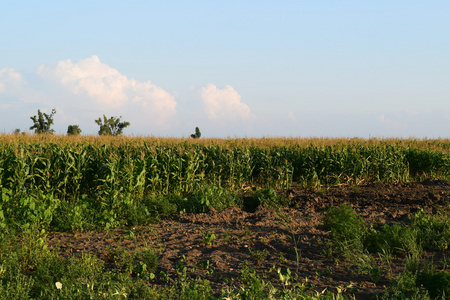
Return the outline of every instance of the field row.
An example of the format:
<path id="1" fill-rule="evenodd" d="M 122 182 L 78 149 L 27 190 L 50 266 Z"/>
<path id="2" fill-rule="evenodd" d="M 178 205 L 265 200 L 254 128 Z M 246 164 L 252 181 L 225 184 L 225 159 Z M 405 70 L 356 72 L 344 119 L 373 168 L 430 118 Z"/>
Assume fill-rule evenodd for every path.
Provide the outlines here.
<path id="1" fill-rule="evenodd" d="M 118 191 L 141 196 L 146 193 L 184 194 L 196 191 L 205 184 L 236 190 L 244 185 L 279 188 L 289 187 L 294 182 L 303 186 L 312 186 L 320 184 L 335 184 L 366 181 L 378 181 L 389 182 L 413 180 L 428 177 L 447 179 L 450 174 L 450 154 L 437 150 L 429 150 L 386 143 L 372 145 L 339 143 L 332 145 L 316 145 L 302 146 L 298 145 L 265 147 L 252 145 L 230 146 L 223 146 L 215 144 L 179 143 L 156 144 L 131 140 L 127 143 L 97 145 L 93 143 L 76 143 L 72 144 L 38 143 L 0 144 L 0 185 L 17 193 L 39 190 L 45 193 L 51 193 L 60 198 L 76 198 L 83 194 L 95 197 L 101 197 Z"/>

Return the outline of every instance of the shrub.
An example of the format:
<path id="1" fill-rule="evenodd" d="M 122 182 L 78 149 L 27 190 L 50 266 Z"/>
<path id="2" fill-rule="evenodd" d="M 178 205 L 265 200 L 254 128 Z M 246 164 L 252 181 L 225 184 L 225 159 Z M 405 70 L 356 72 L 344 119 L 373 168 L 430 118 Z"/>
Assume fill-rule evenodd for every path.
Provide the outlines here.
<path id="1" fill-rule="evenodd" d="M 325 215 L 323 221 L 324 226 L 326 229 L 331 231 L 331 238 L 334 246 L 340 251 L 363 252 L 363 241 L 368 231 L 363 219 L 358 215 L 356 213 L 350 205 L 343 204 L 337 207 L 331 207 Z"/>

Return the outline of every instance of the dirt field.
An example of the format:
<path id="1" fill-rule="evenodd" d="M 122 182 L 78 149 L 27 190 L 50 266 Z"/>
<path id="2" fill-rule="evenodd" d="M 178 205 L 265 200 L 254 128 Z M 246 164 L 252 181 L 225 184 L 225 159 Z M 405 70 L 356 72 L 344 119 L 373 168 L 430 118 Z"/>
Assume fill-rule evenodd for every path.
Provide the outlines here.
<path id="1" fill-rule="evenodd" d="M 362 216 L 368 225 L 373 223 L 378 225 L 397 223 L 407 220 L 408 216 L 422 209 L 428 213 L 435 213 L 439 210 L 450 212 L 450 183 L 442 181 L 425 181 L 408 183 L 390 184 L 374 183 L 356 186 L 336 186 L 324 187 L 319 191 L 295 188 L 281 192 L 292 198 L 294 205 L 290 208 L 280 209 L 259 207 L 252 211 L 245 211 L 235 208 L 230 208 L 220 212 L 213 211 L 203 214 L 180 214 L 154 225 L 110 232 L 66 233 L 49 233 L 48 242 L 51 249 L 59 249 L 62 256 L 72 253 L 92 253 L 110 264 L 109 255 L 112 249 L 121 248 L 131 250 L 141 247 L 155 248 L 159 256 L 158 274 L 162 271 L 172 278 L 176 278 L 176 265 L 180 264 L 187 267 L 189 276 L 194 277 L 200 276 L 209 280 L 214 290 L 220 296 L 220 289 L 231 284 L 239 285 L 241 271 L 246 261 L 249 267 L 256 270 L 260 275 L 273 282 L 278 282 L 275 278 L 277 268 L 288 269 L 313 290 L 321 291 L 326 288 L 335 293 L 338 286 L 346 289 L 347 293 L 355 294 L 358 299 L 373 299 L 373 293 L 382 293 L 389 282 L 403 268 L 403 258 L 396 258 L 389 269 L 381 269 L 381 277 L 375 282 L 366 271 L 332 253 L 328 243 L 329 233 L 321 227 L 322 216 L 327 207 L 346 203 L 352 205 L 357 213 Z M 449 249 L 443 252 L 427 252 L 424 259 L 432 259 L 436 266 L 441 266 L 444 257 L 450 257 Z M 157 276 L 154 284 L 164 284 Z M 297 240 L 298 257 L 296 254 L 294 239 Z M 201 262 L 209 261 L 209 269 L 206 264 Z"/>

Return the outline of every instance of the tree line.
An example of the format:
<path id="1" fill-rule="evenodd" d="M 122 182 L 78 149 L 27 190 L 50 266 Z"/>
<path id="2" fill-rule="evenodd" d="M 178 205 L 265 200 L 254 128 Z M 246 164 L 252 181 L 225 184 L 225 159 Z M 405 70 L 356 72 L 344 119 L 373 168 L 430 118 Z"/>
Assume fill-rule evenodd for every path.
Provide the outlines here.
<path id="1" fill-rule="evenodd" d="M 121 121 L 122 116 L 118 117 L 113 116 L 108 118 L 103 114 L 103 120 L 101 117 L 94 121 L 100 127 L 98 133 L 100 135 L 104 135 L 119 136 L 123 134 L 123 130 L 127 127 L 130 126 L 130 122 L 125 121 Z M 29 118 L 33 121 L 33 125 L 29 129 L 34 131 L 35 134 L 53 134 L 54 130 L 50 128 L 54 123 L 54 116 L 56 113 L 56 109 L 52 109 L 51 114 L 42 113 L 38 108 L 38 114 Z M 67 131 L 67 135 L 79 135 L 82 131 L 79 125 L 69 125 Z M 195 133 L 190 135 L 192 139 L 193 138 L 200 138 L 201 134 L 200 130 L 197 126 L 195 129 Z M 20 133 L 20 130 L 16 129 L 16 133 Z"/>

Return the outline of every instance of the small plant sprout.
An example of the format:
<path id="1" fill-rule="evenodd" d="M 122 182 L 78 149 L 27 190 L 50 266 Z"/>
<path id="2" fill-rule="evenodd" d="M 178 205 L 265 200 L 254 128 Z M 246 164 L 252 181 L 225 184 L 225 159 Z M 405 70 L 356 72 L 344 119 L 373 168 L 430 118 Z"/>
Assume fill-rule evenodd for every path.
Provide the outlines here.
<path id="1" fill-rule="evenodd" d="M 203 238 L 203 242 L 208 246 L 212 246 L 212 245 L 214 242 L 216 238 L 215 234 L 210 232 L 206 232 L 205 234 L 204 232 Z"/>

